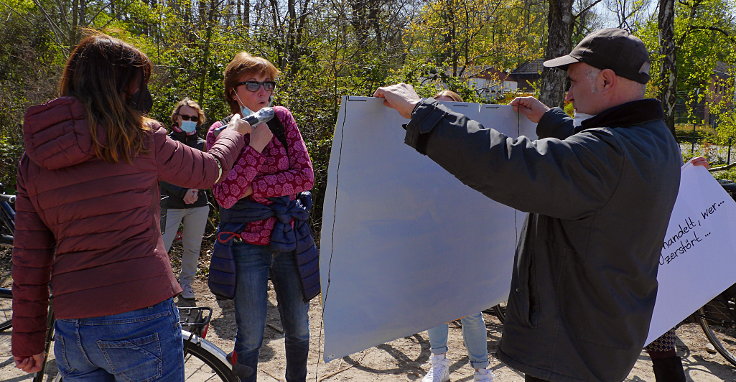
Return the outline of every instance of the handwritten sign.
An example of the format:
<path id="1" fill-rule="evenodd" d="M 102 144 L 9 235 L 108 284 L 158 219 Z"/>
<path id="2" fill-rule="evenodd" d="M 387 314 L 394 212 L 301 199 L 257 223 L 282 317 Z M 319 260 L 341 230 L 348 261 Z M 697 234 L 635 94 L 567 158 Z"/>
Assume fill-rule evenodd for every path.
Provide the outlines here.
<path id="1" fill-rule="evenodd" d="M 659 284 L 658 294 L 647 343 L 652 341 L 693 313 L 700 307 L 736 282 L 736 204 L 730 196 L 708 172 L 705 168 L 688 164 L 681 169 L 681 182 L 678 197 L 672 213 L 669 226 L 662 245 L 658 278 Z"/>

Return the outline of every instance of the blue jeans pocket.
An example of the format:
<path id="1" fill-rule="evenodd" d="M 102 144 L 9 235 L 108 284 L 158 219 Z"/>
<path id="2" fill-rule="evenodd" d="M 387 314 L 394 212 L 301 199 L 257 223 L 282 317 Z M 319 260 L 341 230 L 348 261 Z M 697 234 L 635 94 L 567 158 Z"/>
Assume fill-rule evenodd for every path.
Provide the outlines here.
<path id="1" fill-rule="evenodd" d="M 103 354 L 112 372 L 117 376 L 132 382 L 146 382 L 153 381 L 161 377 L 162 373 L 162 351 L 158 332 L 153 334 L 142 337 L 130 339 L 113 341 L 97 340 L 98 347 Z"/>
<path id="2" fill-rule="evenodd" d="M 75 371 L 71 366 L 68 359 L 67 354 L 67 349 L 65 345 L 64 337 L 54 334 L 54 352 L 58 369 L 68 374 Z"/>

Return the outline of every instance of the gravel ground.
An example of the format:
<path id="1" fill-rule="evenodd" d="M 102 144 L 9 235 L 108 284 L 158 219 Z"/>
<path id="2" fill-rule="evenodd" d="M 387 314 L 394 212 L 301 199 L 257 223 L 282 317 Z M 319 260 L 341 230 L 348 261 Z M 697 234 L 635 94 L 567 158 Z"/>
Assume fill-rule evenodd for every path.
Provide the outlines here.
<path id="1" fill-rule="evenodd" d="M 398 339 L 328 363 L 321 362 L 323 333 L 319 298 L 315 298 L 310 305 L 311 337 L 308 381 L 420 381 L 429 366 L 430 349 L 426 332 Z M 706 382 L 717 381 L 736 381 L 736 369 L 725 361 L 720 355 L 714 353 L 700 327 L 695 323 L 685 322 L 678 329 L 678 354 L 682 357 L 688 381 Z M 269 292 L 268 318 L 259 366 L 259 381 L 282 381 L 285 361 L 281 329 L 272 288 Z M 204 280 L 197 280 L 195 287 L 197 298 L 196 305 L 213 307 L 213 320 L 206 338 L 226 352 L 232 351 L 235 328 L 232 301 L 218 301 L 210 293 Z M 451 361 L 451 381 L 472 381 L 472 371 L 463 345 L 461 329 L 458 323 L 450 323 L 448 357 Z M 29 381 L 33 378 L 14 368 L 10 351 L 9 333 L 0 333 L 0 381 Z M 625 381 L 655 381 L 648 356 L 642 352 L 634 368 Z M 491 357 L 491 365 L 496 381 L 524 381 L 522 375 Z M 489 350 L 492 355 L 501 333 L 501 324 L 494 315 L 485 314 Z M 11 283 L 7 268 L 0 273 L 0 286 L 7 286 Z M 0 262 L 9 264 L 8 253 L 0 248 Z M 178 300 L 179 305 L 192 305 L 188 302 Z"/>

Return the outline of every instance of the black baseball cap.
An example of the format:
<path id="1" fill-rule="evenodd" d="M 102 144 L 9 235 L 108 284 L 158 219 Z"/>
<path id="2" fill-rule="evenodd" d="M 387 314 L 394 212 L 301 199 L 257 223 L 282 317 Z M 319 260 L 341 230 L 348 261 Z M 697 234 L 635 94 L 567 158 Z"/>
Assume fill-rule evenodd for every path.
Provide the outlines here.
<path id="1" fill-rule="evenodd" d="M 611 69 L 619 76 L 644 84 L 648 82 L 650 78 L 649 72 L 650 64 L 648 52 L 643 42 L 625 30 L 616 28 L 596 30 L 588 35 L 567 55 L 548 60 L 543 63 L 544 67 L 566 69 L 568 65 L 579 62 L 585 63 L 599 69 Z"/>

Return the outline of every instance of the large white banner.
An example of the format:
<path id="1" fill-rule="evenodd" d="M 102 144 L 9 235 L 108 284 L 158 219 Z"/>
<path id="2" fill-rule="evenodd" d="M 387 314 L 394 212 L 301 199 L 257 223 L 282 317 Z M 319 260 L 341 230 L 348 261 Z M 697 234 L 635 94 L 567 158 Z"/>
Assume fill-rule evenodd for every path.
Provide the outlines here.
<path id="1" fill-rule="evenodd" d="M 436 164 L 403 143 L 405 133 L 401 125 L 408 122 L 395 111 L 384 106 L 381 99 L 361 97 L 345 97 L 342 104 L 334 136 L 323 213 L 320 262 L 325 334 L 325 362 L 330 360 L 430 328 L 444 322 L 491 307 L 507 298 L 515 245 L 525 215 L 490 199 L 464 185 Z M 535 136 L 535 126 L 507 106 L 460 103 L 446 103 L 452 108 L 484 124 L 511 135 Z"/>
<path id="2" fill-rule="evenodd" d="M 647 343 L 652 341 L 684 319 L 721 292 L 736 282 L 736 204 L 730 196 L 707 171 L 704 167 L 688 164 L 682 167 L 679 194 L 670 221 L 669 227 L 663 243 L 658 277 L 659 285 L 658 294 Z"/>
<path id="3" fill-rule="evenodd" d="M 478 312 L 505 300 L 508 295 L 514 251 L 525 214 L 497 203 L 464 185 L 433 162 L 403 143 L 404 131 L 400 126 L 408 121 L 377 99 L 364 97 L 345 97 L 341 106 L 333 141 L 323 213 L 320 260 L 325 338 L 324 359 L 328 361 L 383 343 L 419 332 L 464 315 Z M 703 167 L 683 166 L 680 191 L 663 246 L 659 274 L 660 285 L 648 342 L 658 337 L 736 281 L 736 204 Z M 524 135 L 534 137 L 535 125 L 517 114 L 508 106 L 447 103 L 452 109 L 510 136 Z"/>

